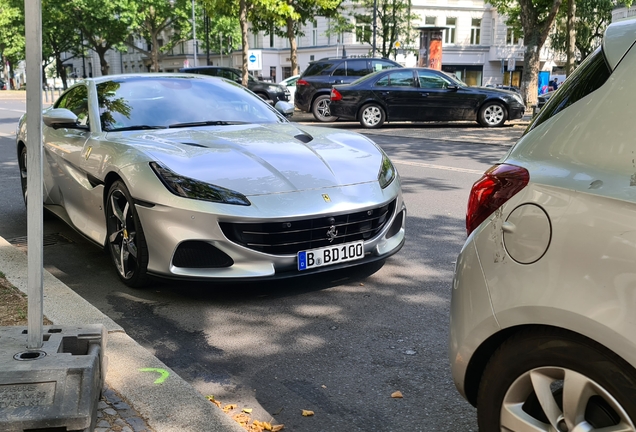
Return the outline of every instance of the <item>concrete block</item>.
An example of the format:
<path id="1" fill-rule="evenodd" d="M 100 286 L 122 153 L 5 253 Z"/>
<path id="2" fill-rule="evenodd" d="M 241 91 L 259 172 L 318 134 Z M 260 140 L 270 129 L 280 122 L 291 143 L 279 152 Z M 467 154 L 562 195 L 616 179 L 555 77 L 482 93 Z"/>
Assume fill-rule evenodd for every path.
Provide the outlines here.
<path id="1" fill-rule="evenodd" d="M 55 428 L 68 431 L 92 431 L 95 426 L 97 407 L 100 397 L 105 373 L 104 362 L 105 331 L 103 325 L 91 325 L 82 327 L 45 326 L 43 333 L 43 346 L 37 350 L 27 350 L 27 327 L 0 327 L 0 430 L 4 432 L 21 432 L 26 430 Z"/>

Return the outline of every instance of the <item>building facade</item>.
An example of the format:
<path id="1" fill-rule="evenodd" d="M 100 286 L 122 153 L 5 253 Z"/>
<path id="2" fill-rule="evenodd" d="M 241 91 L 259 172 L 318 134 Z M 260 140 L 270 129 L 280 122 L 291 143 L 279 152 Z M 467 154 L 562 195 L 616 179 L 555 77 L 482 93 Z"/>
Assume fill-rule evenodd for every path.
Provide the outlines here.
<path id="1" fill-rule="evenodd" d="M 424 27 L 443 27 L 443 41 L 442 70 L 452 73 L 470 85 L 508 85 L 519 86 L 523 72 L 523 35 L 517 34 L 505 24 L 505 19 L 490 5 L 481 0 L 412 0 L 412 13 L 417 17 L 411 24 L 413 28 Z M 353 11 L 358 16 L 364 12 L 350 6 L 348 12 L 355 31 L 332 35 L 330 19 L 318 17 L 304 29 L 304 36 L 297 37 L 298 61 L 302 73 L 311 61 L 326 57 L 355 56 L 370 56 L 372 48 L 370 37 L 370 18 L 357 23 Z M 249 49 L 259 56 L 259 69 L 251 71 L 255 76 L 278 83 L 292 74 L 288 39 L 260 32 L 250 33 Z M 126 53 L 110 52 L 108 58 L 111 74 L 149 72 L 151 63 L 143 54 L 130 49 Z M 161 72 L 173 72 L 184 66 L 194 66 L 194 42 L 188 41 L 177 46 L 160 61 Z M 81 59 L 70 59 L 69 66 L 76 76 L 96 76 L 100 73 L 99 58 L 94 53 L 84 60 L 84 67 Z M 240 49 L 227 54 L 210 53 L 209 64 L 236 67 L 240 67 L 242 63 Z M 415 42 L 410 47 L 403 43 L 395 60 L 406 66 L 416 66 L 419 49 Z M 563 60 L 546 46 L 541 52 L 541 65 L 543 70 L 550 70 Z M 199 50 L 196 62 L 200 65 L 208 64 L 208 54 Z M 135 40 L 140 48 L 146 43 L 142 40 Z M 418 41 L 416 31 L 412 40 Z"/>

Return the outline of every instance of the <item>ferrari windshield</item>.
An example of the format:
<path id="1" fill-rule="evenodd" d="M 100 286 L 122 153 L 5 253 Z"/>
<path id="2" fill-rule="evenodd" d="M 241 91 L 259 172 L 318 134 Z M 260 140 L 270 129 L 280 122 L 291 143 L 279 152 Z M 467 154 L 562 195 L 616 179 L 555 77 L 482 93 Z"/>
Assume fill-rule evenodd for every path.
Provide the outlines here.
<path id="1" fill-rule="evenodd" d="M 142 129 L 167 128 L 173 125 L 185 124 L 191 127 L 251 123 L 276 123 L 287 122 L 272 107 L 240 85 L 220 79 L 202 76 L 198 77 L 162 76 L 142 76 L 138 77 L 119 77 L 97 84 L 97 90 L 101 124 L 103 132 Z"/>

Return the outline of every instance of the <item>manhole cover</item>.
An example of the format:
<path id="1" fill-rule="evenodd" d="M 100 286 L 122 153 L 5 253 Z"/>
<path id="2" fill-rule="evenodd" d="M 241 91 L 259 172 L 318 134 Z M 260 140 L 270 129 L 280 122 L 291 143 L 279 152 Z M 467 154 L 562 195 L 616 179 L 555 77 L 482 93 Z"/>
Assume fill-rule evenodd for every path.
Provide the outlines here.
<path id="1" fill-rule="evenodd" d="M 43 235 L 43 246 L 50 246 L 60 244 L 65 244 L 74 243 L 70 239 L 59 233 L 55 233 L 51 234 Z M 23 236 L 10 239 L 6 240 L 11 244 L 19 248 L 27 248 L 28 244 L 27 240 L 27 236 Z"/>

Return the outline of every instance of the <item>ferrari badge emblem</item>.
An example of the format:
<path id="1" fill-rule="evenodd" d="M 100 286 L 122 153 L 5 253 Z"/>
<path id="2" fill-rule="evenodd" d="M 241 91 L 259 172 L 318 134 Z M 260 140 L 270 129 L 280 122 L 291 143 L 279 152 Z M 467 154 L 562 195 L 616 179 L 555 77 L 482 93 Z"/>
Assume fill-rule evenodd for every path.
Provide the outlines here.
<path id="1" fill-rule="evenodd" d="M 322 194 L 322 196 L 325 202 L 329 203 L 330 201 L 331 203 L 331 200 L 328 194 Z"/>

